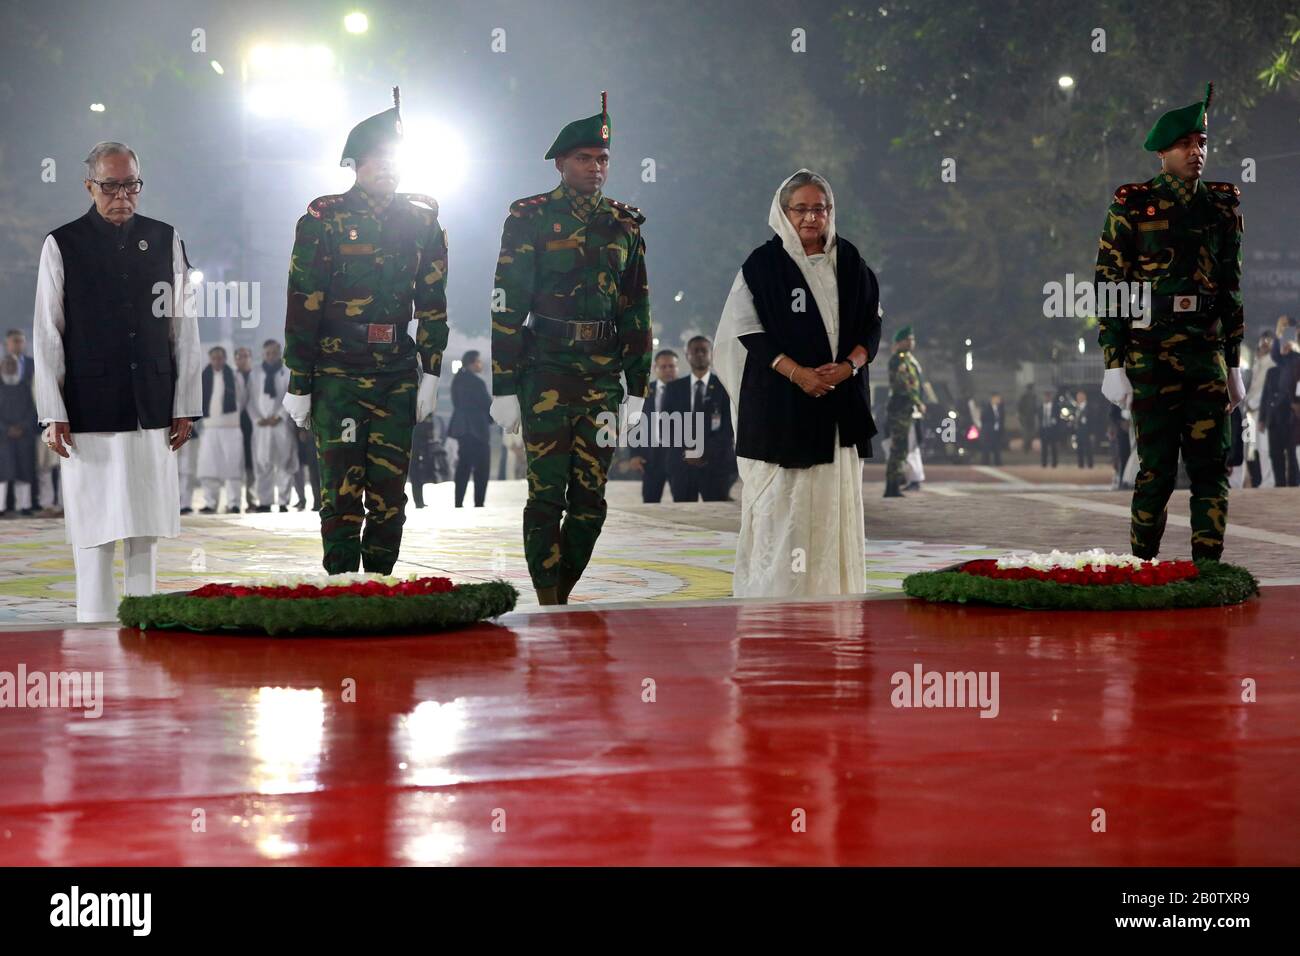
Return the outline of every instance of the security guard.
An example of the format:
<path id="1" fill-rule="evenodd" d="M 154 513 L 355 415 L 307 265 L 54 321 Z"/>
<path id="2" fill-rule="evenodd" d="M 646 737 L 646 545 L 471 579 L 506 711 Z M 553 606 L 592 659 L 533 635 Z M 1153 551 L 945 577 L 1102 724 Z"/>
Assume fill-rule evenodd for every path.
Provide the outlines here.
<path id="1" fill-rule="evenodd" d="M 925 412 L 920 367 L 912 353 L 915 343 L 911 325 L 900 327 L 893 337 L 893 351 L 888 363 L 890 393 L 886 416 L 886 434 L 890 441 L 886 470 L 886 485 L 884 497 L 905 497 L 901 489 L 904 476 L 904 464 L 909 452 L 909 445 L 917 414 Z"/>
<path id="2" fill-rule="evenodd" d="M 1162 171 L 1151 180 L 1118 187 L 1102 232 L 1096 270 L 1099 334 L 1105 365 L 1102 393 L 1121 408 L 1129 405 L 1140 465 L 1131 505 L 1131 547 L 1134 555 L 1149 560 L 1158 554 L 1181 453 L 1191 484 L 1190 518 L 1192 558 L 1218 560 L 1222 553 L 1228 502 L 1229 413 L 1245 397 L 1238 354 L 1244 333 L 1244 312 L 1240 288 L 1243 223 L 1236 185 L 1200 179 L 1207 153 L 1207 117 L 1214 86 L 1208 83 L 1203 100 L 1163 114 L 1148 133 L 1144 148 L 1160 155 Z M 1129 319 L 1123 313 L 1138 283 L 1150 283 L 1147 314 Z"/>
<path id="3" fill-rule="evenodd" d="M 394 87 L 394 107 L 357 124 L 348 137 L 340 164 L 355 169 L 356 183 L 347 193 L 316 198 L 298 224 L 289 273 L 285 361 L 292 375 L 283 405 L 298 424 L 313 430 L 319 456 L 324 567 L 331 574 L 358 571 L 390 574 L 400 549 L 413 425 L 433 415 L 442 356 L 448 337 L 446 302 L 447 247 L 435 200 L 424 195 L 395 193 L 399 177 L 395 154 L 402 137 L 399 91 Z M 406 331 L 412 317 L 418 322 L 415 340 Z"/>
<path id="4" fill-rule="evenodd" d="M 493 419 L 510 433 L 523 424 L 529 494 L 523 517 L 525 555 L 540 604 L 563 604 L 587 565 L 606 516 L 605 484 L 617 441 L 601 423 L 616 415 L 626 393 L 626 425 L 636 425 L 647 392 L 652 350 L 652 333 L 640 211 L 602 195 L 608 169 L 611 126 L 604 92 L 601 113 L 565 125 L 544 158 L 553 160 L 562 180 L 554 190 L 514 202 L 504 226 L 492 307 Z"/>

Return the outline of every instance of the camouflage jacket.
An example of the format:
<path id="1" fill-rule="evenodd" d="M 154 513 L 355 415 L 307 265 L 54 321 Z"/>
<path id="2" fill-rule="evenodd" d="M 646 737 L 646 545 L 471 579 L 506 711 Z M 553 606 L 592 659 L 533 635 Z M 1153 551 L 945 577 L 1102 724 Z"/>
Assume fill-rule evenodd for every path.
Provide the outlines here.
<path id="1" fill-rule="evenodd" d="M 552 191 L 513 202 L 503 229 L 502 245 L 497 267 L 491 320 L 493 395 L 516 394 L 516 374 L 526 365 L 592 379 L 624 371 L 631 396 L 646 396 L 651 363 L 652 331 L 643 241 L 639 228 L 645 217 L 635 208 L 601 196 L 582 197 L 562 184 Z M 529 312 L 564 320 L 613 320 L 618 333 L 603 350 L 592 353 L 566 347 L 562 341 L 533 334 L 522 326 Z M 595 208 L 584 219 L 577 212 L 585 203 Z"/>
<path id="2" fill-rule="evenodd" d="M 888 363 L 890 394 L 888 409 L 893 413 L 909 413 L 923 403 L 920 367 L 909 350 L 902 350 L 891 355 Z"/>
<path id="3" fill-rule="evenodd" d="M 411 369 L 418 352 L 420 368 L 435 375 L 440 374 L 442 353 L 448 341 L 446 298 L 447 253 L 446 236 L 438 222 L 436 201 L 423 195 L 397 193 L 385 208 L 377 212 L 365 192 L 355 185 L 348 193 L 321 197 L 311 203 L 307 214 L 298 221 L 289 274 L 284 359 L 291 372 L 290 393 L 310 394 L 314 375 L 354 375 Z M 418 321 L 416 340 L 406 332 L 412 316 Z"/>
<path id="4" fill-rule="evenodd" d="M 1095 276 L 1097 283 L 1150 281 L 1152 296 L 1187 294 L 1216 296 L 1213 318 L 1189 312 L 1152 315 L 1152 332 L 1166 349 L 1185 342 L 1221 346 L 1229 367 L 1237 367 L 1245 323 L 1240 287 L 1243 221 L 1239 206 L 1239 189 L 1230 183 L 1198 181 L 1191 189 L 1171 174 L 1162 173 L 1148 182 L 1123 185 L 1116 192 L 1101 234 Z M 1131 317 L 1104 314 L 1105 293 L 1098 285 L 1099 343 L 1103 350 L 1106 368 L 1122 368 L 1130 337 Z"/>

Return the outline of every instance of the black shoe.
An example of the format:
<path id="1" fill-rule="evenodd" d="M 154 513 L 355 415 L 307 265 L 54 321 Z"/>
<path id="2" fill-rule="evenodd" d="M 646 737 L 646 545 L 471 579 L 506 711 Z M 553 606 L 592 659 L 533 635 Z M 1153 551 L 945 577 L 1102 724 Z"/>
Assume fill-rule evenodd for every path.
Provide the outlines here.
<path id="1" fill-rule="evenodd" d="M 279 511 L 282 513 L 286 513 L 290 510 L 288 505 L 281 504 L 279 507 Z"/>
<path id="2" fill-rule="evenodd" d="M 888 498 L 901 497 L 905 497 L 899 488 L 897 482 L 887 481 L 883 497 Z"/>
<path id="3" fill-rule="evenodd" d="M 214 514 L 216 513 L 216 508 L 206 506 L 200 509 L 199 513 L 207 515 Z"/>
<path id="4" fill-rule="evenodd" d="M 920 491 L 922 488 L 921 483 L 916 481 L 912 481 L 902 487 L 901 491 L 905 492 L 912 491 Z"/>
<path id="5" fill-rule="evenodd" d="M 227 507 L 226 512 L 228 514 L 241 514 L 241 508 L 234 506 L 230 506 L 232 507 Z"/>
<path id="6" fill-rule="evenodd" d="M 304 511 L 306 507 L 306 501 L 299 501 L 296 506 L 296 510 L 300 511 Z"/>
<path id="7" fill-rule="evenodd" d="M 180 508 L 180 515 L 186 515 L 191 514 L 193 510 L 192 507 L 186 507 Z"/>
<path id="8" fill-rule="evenodd" d="M 319 512 L 321 509 L 321 505 L 319 504 L 314 504 L 312 508 L 313 512 Z"/>

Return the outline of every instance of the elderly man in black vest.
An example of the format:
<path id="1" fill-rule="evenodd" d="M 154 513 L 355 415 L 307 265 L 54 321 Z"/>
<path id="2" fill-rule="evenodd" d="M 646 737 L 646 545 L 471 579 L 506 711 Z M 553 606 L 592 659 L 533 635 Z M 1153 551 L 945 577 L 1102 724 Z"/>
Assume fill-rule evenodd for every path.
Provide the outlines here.
<path id="1" fill-rule="evenodd" d="M 193 421 L 202 415 L 197 321 L 185 308 L 186 255 L 172 225 L 135 214 L 143 184 L 136 153 L 123 143 L 98 143 L 87 158 L 86 188 L 94 203 L 85 215 L 50 232 L 41 252 L 34 318 L 35 397 L 46 444 L 65 460 L 62 466 L 66 530 L 75 561 L 78 622 L 115 621 L 117 604 L 112 573 L 116 541 L 123 540 L 126 594 L 152 594 L 156 579 L 156 538 L 179 535 L 177 450 L 190 439 Z"/>

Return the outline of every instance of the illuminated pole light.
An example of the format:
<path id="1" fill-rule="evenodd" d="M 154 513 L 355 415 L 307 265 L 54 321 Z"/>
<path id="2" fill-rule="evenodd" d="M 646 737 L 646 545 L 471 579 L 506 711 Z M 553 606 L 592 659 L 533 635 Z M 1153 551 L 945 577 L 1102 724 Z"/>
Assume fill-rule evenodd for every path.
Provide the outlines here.
<path id="1" fill-rule="evenodd" d="M 104 112 L 106 108 L 104 104 L 100 103 L 91 103 L 90 106 L 90 110 L 94 112 Z"/>
<path id="2" fill-rule="evenodd" d="M 220 62 L 214 59 L 210 61 L 211 68 L 219 75 L 224 75 L 225 69 L 220 63 Z"/>
<path id="3" fill-rule="evenodd" d="M 201 284 L 204 280 L 204 273 L 198 269 L 193 269 L 190 273 L 190 279 L 191 283 L 196 285 Z"/>
<path id="4" fill-rule="evenodd" d="M 965 355 L 965 368 L 967 372 L 973 371 L 973 354 L 971 351 L 967 351 Z"/>
<path id="5" fill-rule="evenodd" d="M 684 291 L 680 290 L 674 295 L 674 302 L 681 302 L 684 297 Z"/>
<path id="6" fill-rule="evenodd" d="M 367 32 L 369 24 L 367 15 L 359 11 L 355 11 L 348 14 L 344 17 L 344 25 L 347 32 L 354 34 L 361 34 Z"/>
<path id="7" fill-rule="evenodd" d="M 969 337 L 965 339 L 965 344 L 968 348 L 972 345 L 972 341 Z"/>
<path id="8" fill-rule="evenodd" d="M 1085 339 L 1081 337 L 1078 340 L 1078 351 L 1081 355 L 1085 353 Z"/>
<path id="9" fill-rule="evenodd" d="M 324 45 L 301 46 L 290 44 L 280 45 L 261 43 L 251 49 L 245 62 L 245 106 L 250 113 L 263 119 L 292 118 L 296 124 L 310 127 L 328 125 L 341 119 L 340 112 L 343 99 L 336 77 L 334 52 Z"/>
<path id="10" fill-rule="evenodd" d="M 1063 75 L 1058 78 L 1058 86 L 1063 90 L 1069 90 L 1073 88 L 1075 84 L 1075 81 L 1073 77 L 1069 75 Z"/>

